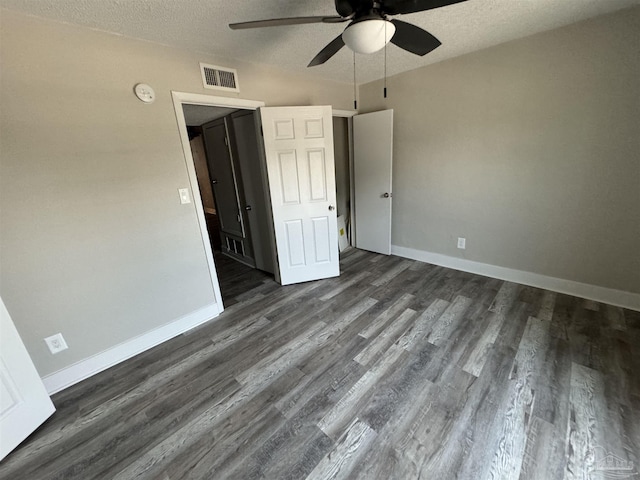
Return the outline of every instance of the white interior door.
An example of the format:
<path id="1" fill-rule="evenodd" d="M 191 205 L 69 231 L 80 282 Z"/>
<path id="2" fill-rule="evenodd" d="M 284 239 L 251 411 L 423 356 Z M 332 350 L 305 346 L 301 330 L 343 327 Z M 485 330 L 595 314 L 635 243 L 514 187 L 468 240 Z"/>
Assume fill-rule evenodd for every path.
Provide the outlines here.
<path id="1" fill-rule="evenodd" d="M 333 141 L 332 112 L 330 105 L 307 107 L 263 107 L 259 109 L 264 139 L 265 153 L 280 281 L 284 285 L 337 276 L 339 272 L 335 176 Z"/>
<path id="2" fill-rule="evenodd" d="M 355 247 L 387 255 L 391 253 L 392 189 L 393 112 L 393 111 L 392 109 L 353 116 L 354 174 L 355 234 Z"/>
<path id="3" fill-rule="evenodd" d="M 11 319 L 2 299 L 0 297 L 0 461 L 49 417 L 55 409 Z"/>

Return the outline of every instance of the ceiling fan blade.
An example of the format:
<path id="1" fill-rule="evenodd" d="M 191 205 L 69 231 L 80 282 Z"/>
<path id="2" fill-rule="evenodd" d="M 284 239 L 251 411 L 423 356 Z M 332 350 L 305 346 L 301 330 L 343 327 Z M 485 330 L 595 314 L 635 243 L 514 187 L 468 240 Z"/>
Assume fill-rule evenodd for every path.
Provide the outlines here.
<path id="1" fill-rule="evenodd" d="M 320 51 L 312 60 L 308 65 L 308 67 L 316 66 L 324 63 L 328 60 L 340 50 L 345 44 L 342 38 L 342 35 L 340 34 Z"/>
<path id="2" fill-rule="evenodd" d="M 266 27 L 281 26 L 318 23 L 339 23 L 348 21 L 351 19 L 338 16 L 313 16 L 309 17 L 297 17 L 273 19 L 234 23 L 228 25 L 232 30 L 242 29 L 246 29 Z"/>
<path id="3" fill-rule="evenodd" d="M 413 13 L 443 7 L 462 2 L 467 0 L 387 0 L 382 2 L 382 9 L 384 13 L 391 15 Z"/>
<path id="4" fill-rule="evenodd" d="M 417 55 L 422 56 L 432 51 L 441 45 L 440 41 L 430 33 L 417 26 L 395 19 L 390 21 L 395 25 L 396 29 L 394 36 L 391 38 L 391 42 L 401 48 Z"/>

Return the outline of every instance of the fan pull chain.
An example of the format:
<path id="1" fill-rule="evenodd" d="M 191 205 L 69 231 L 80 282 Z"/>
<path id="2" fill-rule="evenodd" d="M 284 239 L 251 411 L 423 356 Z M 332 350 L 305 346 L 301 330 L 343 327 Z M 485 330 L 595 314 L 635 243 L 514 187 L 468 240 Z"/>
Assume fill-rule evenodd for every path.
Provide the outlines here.
<path id="1" fill-rule="evenodd" d="M 354 97 L 354 110 L 357 110 L 357 98 L 356 79 L 356 62 L 355 57 L 356 55 L 354 50 L 353 55 L 353 77 Z"/>

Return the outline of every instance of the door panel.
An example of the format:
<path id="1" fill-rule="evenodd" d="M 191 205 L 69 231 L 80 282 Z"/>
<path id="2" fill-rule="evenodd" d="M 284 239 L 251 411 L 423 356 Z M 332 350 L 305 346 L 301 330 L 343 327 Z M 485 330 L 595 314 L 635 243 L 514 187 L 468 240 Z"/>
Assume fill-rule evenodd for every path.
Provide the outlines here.
<path id="1" fill-rule="evenodd" d="M 53 405 L 1 298 L 0 301 L 0 450 L 0 461 L 44 422 L 55 410 Z"/>
<path id="2" fill-rule="evenodd" d="M 353 116 L 355 215 L 355 246 L 359 248 L 388 255 L 391 253 L 392 178 L 393 118 L 393 109 Z"/>
<path id="3" fill-rule="evenodd" d="M 287 247 L 288 258 L 289 262 L 287 266 L 292 267 L 305 266 L 304 237 L 304 230 L 302 220 L 298 219 L 296 220 L 290 220 L 285 222 Z"/>
<path id="4" fill-rule="evenodd" d="M 214 192 L 216 206 L 220 221 L 221 230 L 226 233 L 244 238 L 244 230 L 240 214 L 240 207 L 238 203 L 238 190 L 232 161 L 229 151 L 226 128 L 223 120 L 218 120 L 203 126 L 203 135 L 207 156 L 207 161 Z"/>
<path id="5" fill-rule="evenodd" d="M 243 213 L 250 236 L 256 268 L 269 272 L 274 274 L 274 260 L 270 234 L 271 226 L 267 209 L 269 204 L 265 199 L 267 195 L 266 182 L 262 172 L 262 164 L 260 154 L 262 139 L 259 144 L 256 126 L 256 115 L 254 111 L 248 112 L 232 113 L 231 118 L 235 140 L 233 143 L 237 151 L 236 156 L 242 180 L 244 197 Z"/>
<path id="6" fill-rule="evenodd" d="M 312 221 L 314 237 L 315 255 L 315 262 L 319 264 L 329 262 L 331 259 L 331 237 L 329 233 L 330 229 L 327 217 L 322 217 L 320 218 L 313 218 Z"/>
<path id="7" fill-rule="evenodd" d="M 324 158 L 324 152 L 321 150 L 313 150 L 307 152 L 310 183 L 310 200 L 315 201 L 327 201 L 326 171 L 326 162 Z"/>
<path id="8" fill-rule="evenodd" d="M 283 203 L 290 205 L 300 204 L 300 177 L 299 175 L 295 150 L 279 152 L 278 153 L 280 179 L 282 187 L 282 195 Z"/>
<path id="9" fill-rule="evenodd" d="M 274 107 L 259 109 L 264 136 L 265 152 L 281 283 L 284 285 L 340 275 L 338 251 L 335 179 L 331 107 Z"/>

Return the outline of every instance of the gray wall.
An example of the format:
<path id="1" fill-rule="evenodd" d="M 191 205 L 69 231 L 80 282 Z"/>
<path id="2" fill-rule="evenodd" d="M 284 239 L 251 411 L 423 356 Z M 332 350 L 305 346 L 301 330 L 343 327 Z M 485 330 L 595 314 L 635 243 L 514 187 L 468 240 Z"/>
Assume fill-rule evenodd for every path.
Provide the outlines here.
<path id="1" fill-rule="evenodd" d="M 202 87 L 198 61 L 238 68 L 242 98 L 262 100 L 269 105 L 330 104 L 343 110 L 351 105 L 350 86 L 218 58 L 212 58 L 141 41 L 41 19 L 3 10 L 0 21 L 0 52 L 2 76 L 0 91 L 1 164 L 0 187 L 1 218 L 0 255 L 0 293 L 41 376 L 55 371 L 191 313 L 215 301 L 193 204 L 180 205 L 177 189 L 189 186 L 170 90 L 216 95 L 224 95 Z M 145 105 L 134 97 L 132 87 L 141 81 L 152 85 L 158 95 L 155 104 Z M 70 349 L 55 356 L 50 355 L 42 338 L 62 331 Z"/>
<path id="2" fill-rule="evenodd" d="M 629 292 L 640 292 L 640 8 L 634 8 L 446 61 L 388 79 L 389 99 L 383 100 L 380 81 L 360 87 L 360 104 L 364 112 L 394 108 L 394 193 L 392 242 L 397 245 Z M 457 236 L 467 237 L 467 250 L 456 249 Z"/>

